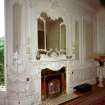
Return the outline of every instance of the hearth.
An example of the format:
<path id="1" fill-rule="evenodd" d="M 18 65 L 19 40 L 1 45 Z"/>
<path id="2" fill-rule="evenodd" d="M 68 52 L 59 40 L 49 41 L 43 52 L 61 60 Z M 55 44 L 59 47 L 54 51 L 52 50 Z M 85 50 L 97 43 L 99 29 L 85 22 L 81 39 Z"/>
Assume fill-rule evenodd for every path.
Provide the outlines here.
<path id="1" fill-rule="evenodd" d="M 61 95 L 66 93 L 66 76 L 65 67 L 62 67 L 61 69 L 57 71 L 53 71 L 53 70 L 47 68 L 42 70 L 41 75 L 41 94 L 42 100 L 47 100 L 45 99 L 57 97 Z"/>

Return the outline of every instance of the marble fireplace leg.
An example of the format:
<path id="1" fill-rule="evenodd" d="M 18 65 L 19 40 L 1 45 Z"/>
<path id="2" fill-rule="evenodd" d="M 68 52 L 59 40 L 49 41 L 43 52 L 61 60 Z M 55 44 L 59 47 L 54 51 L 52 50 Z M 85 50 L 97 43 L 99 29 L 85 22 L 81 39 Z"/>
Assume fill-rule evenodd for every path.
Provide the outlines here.
<path id="1" fill-rule="evenodd" d="M 72 96 L 73 92 L 72 81 L 72 78 L 70 74 L 69 68 L 67 68 L 66 75 L 66 92 L 67 94 L 71 94 Z"/>

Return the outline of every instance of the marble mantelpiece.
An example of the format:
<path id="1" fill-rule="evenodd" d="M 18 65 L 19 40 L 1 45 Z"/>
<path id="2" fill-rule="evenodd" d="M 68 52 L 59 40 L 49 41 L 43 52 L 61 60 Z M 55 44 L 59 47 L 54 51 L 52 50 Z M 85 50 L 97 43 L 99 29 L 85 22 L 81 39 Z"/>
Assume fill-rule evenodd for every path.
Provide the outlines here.
<path id="1" fill-rule="evenodd" d="M 65 96 L 69 96 L 68 95 L 70 96 L 69 100 L 70 99 L 77 97 L 78 96 L 74 96 L 73 93 L 73 88 L 71 84 L 70 77 L 70 64 L 71 60 L 69 59 L 58 59 L 54 60 L 55 59 L 51 60 L 38 60 L 32 61 L 33 65 L 33 73 L 35 78 L 34 79 L 36 85 L 37 83 L 37 89 L 35 85 L 35 89 L 36 89 L 39 100 L 39 103 L 42 104 L 43 103 L 41 99 L 41 71 L 44 69 L 48 68 L 54 71 L 58 71 L 59 70 L 63 67 L 65 67 L 66 73 L 66 92 Z M 46 100 L 45 104 L 47 101 L 47 103 L 54 102 L 52 101 Z M 66 102 L 68 98 L 65 98 L 63 101 L 65 100 Z M 58 100 L 57 105 L 59 102 Z"/>

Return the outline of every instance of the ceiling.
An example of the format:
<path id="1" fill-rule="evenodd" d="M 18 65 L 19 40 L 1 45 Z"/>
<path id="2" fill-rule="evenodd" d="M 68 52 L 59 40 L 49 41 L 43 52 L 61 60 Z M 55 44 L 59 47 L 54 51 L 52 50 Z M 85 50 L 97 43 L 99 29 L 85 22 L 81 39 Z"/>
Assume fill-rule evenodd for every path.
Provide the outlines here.
<path id="1" fill-rule="evenodd" d="M 100 1 L 101 0 L 77 0 L 80 2 L 87 5 L 91 8 L 95 10 L 96 11 L 98 11 L 104 8 L 101 4 Z"/>

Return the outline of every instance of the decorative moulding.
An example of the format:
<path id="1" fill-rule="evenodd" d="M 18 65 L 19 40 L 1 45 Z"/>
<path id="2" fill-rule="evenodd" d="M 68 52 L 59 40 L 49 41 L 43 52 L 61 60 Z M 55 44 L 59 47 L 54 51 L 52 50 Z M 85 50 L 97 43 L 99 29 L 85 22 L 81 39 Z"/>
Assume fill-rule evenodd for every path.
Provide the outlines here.
<path id="1" fill-rule="evenodd" d="M 48 51 L 42 50 L 37 51 L 36 60 L 44 61 L 42 60 L 47 61 L 55 61 L 58 60 L 56 61 L 61 60 L 71 60 L 72 58 L 72 56 L 67 56 L 66 53 L 65 49 L 59 49 L 61 50 L 56 49 L 58 48 L 54 49 L 50 48 L 52 49 L 46 50 Z"/>

